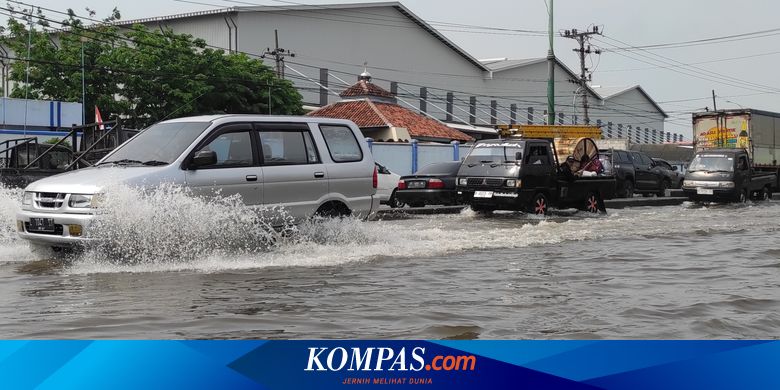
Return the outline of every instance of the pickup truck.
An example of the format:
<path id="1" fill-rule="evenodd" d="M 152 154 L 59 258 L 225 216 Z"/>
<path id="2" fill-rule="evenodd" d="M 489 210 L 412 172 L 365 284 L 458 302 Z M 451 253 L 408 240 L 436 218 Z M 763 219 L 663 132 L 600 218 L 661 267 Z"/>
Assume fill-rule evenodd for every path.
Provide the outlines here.
<path id="1" fill-rule="evenodd" d="M 777 181 L 776 173 L 757 173 L 752 166 L 748 152 L 743 149 L 729 149 L 712 149 L 698 152 L 690 164 L 684 179 L 682 187 L 685 194 L 691 201 L 702 202 L 744 202 L 749 198 L 766 200 L 772 197 L 771 186 Z"/>
<path id="2" fill-rule="evenodd" d="M 459 198 L 477 212 L 488 213 L 497 210 L 516 210 L 542 215 L 547 214 L 550 207 L 565 208 L 576 208 L 594 213 L 605 211 L 603 199 L 613 197 L 615 190 L 615 177 L 602 175 L 584 176 L 574 175 L 559 163 L 554 142 L 550 139 L 508 138 L 502 139 L 478 141 L 469 153 L 458 172 L 457 189 Z"/>

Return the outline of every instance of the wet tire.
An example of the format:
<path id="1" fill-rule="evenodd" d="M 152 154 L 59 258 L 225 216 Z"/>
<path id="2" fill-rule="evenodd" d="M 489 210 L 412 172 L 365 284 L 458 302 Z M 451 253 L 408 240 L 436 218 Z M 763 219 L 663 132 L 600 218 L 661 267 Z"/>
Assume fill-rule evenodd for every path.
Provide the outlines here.
<path id="1" fill-rule="evenodd" d="M 738 204 L 739 203 L 743 203 L 747 202 L 748 198 L 748 193 L 747 189 L 743 189 L 740 193 L 737 199 Z"/>
<path id="2" fill-rule="evenodd" d="M 633 198 L 634 194 L 634 187 L 633 183 L 629 180 L 626 180 L 624 183 L 623 194 L 622 194 L 624 198 Z"/>
<path id="3" fill-rule="evenodd" d="M 486 206 L 484 206 L 470 205 L 471 209 L 475 212 L 482 215 L 488 215 L 493 213 L 494 209 L 494 208 Z"/>
<path id="4" fill-rule="evenodd" d="M 540 215 L 547 215 L 549 210 L 549 206 L 547 198 L 543 193 L 537 193 L 532 200 L 530 206 L 529 204 L 528 212 L 533 214 Z"/>
<path id="5" fill-rule="evenodd" d="M 772 196 L 772 192 L 768 187 L 764 187 L 761 192 L 760 197 L 760 199 L 764 201 L 768 201 L 771 200 Z"/>
<path id="6" fill-rule="evenodd" d="M 670 182 L 667 180 L 663 180 L 661 183 L 659 191 L 657 195 L 659 197 L 664 197 L 666 196 L 666 192 L 670 187 Z"/>
<path id="7" fill-rule="evenodd" d="M 392 208 L 401 208 L 405 206 L 405 203 L 402 202 L 397 199 L 396 195 L 396 191 L 394 190 L 391 195 L 391 196 L 388 201 L 388 206 Z"/>
<path id="8" fill-rule="evenodd" d="M 344 204 L 340 203 L 326 203 L 319 208 L 315 213 L 315 217 L 326 218 L 340 218 L 350 216 L 351 212 Z"/>
<path id="9" fill-rule="evenodd" d="M 597 214 L 600 210 L 599 199 L 599 195 L 593 192 L 586 197 L 584 206 L 583 210 L 589 213 Z"/>

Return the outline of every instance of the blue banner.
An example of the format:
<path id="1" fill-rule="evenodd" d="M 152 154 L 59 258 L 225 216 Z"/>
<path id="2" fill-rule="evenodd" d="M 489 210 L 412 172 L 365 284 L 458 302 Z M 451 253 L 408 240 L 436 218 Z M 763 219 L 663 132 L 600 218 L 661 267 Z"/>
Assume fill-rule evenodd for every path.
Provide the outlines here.
<path id="1" fill-rule="evenodd" d="M 335 389 L 386 385 L 435 389 L 780 389 L 780 342 L 776 341 L 325 341 L 6 341 L 0 342 L 0 389 L 69 389 L 287 389 L 302 388 Z"/>

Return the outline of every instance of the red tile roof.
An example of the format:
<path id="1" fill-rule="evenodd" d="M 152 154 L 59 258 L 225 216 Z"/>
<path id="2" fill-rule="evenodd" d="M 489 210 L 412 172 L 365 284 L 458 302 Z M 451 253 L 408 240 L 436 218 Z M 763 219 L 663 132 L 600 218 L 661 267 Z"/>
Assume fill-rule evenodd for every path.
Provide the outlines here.
<path id="1" fill-rule="evenodd" d="M 376 96 L 389 98 L 393 98 L 395 96 L 392 93 L 366 80 L 360 80 L 356 83 L 345 90 L 339 95 L 342 97 L 372 96 Z"/>
<path id="2" fill-rule="evenodd" d="M 311 116 L 346 119 L 353 121 L 361 128 L 392 127 L 402 127 L 407 129 L 411 137 L 416 138 L 424 137 L 463 141 L 470 141 L 474 139 L 464 133 L 449 127 L 440 122 L 395 104 L 377 102 L 373 102 L 367 99 L 347 101 L 335 103 L 306 114 Z"/>

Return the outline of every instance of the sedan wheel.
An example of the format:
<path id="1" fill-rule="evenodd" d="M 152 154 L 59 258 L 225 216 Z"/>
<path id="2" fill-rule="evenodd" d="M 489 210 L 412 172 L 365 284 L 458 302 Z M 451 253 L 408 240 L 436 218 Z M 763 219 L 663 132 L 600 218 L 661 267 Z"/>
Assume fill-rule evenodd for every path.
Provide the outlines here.
<path id="1" fill-rule="evenodd" d="M 394 208 L 401 208 L 405 206 L 405 203 L 402 202 L 397 199 L 396 195 L 396 191 L 394 190 L 388 202 L 389 207 Z"/>

